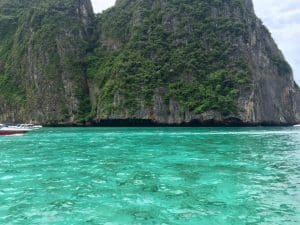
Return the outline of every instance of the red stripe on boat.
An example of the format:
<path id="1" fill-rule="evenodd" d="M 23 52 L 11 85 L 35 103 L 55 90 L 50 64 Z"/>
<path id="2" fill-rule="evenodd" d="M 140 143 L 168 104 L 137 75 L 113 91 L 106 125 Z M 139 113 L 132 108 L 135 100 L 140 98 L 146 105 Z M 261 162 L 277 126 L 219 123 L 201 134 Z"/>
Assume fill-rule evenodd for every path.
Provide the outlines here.
<path id="1" fill-rule="evenodd" d="M 0 129 L 0 135 L 10 135 L 23 134 L 26 132 L 24 131 L 1 131 Z"/>

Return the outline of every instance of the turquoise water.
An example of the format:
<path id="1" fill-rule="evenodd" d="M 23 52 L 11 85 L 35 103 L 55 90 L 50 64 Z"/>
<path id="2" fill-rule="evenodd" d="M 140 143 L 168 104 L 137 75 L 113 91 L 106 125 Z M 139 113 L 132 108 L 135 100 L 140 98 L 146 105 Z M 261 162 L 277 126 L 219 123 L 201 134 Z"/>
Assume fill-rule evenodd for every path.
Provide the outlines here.
<path id="1" fill-rule="evenodd" d="M 231 225 L 253 225 L 257 224 L 274 225 L 300 225 L 300 128 L 55 128 L 46 128 L 39 131 L 16 137 L 0 137 L 0 225 L 46 224 L 65 225 L 94 224 L 117 225 L 136 224 Z"/>

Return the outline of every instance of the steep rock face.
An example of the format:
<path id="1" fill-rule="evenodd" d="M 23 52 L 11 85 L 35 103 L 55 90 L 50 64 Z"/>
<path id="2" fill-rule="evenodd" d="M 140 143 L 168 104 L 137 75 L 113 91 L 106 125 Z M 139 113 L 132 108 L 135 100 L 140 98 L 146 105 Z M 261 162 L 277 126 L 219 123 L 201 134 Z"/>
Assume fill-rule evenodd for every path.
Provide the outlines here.
<path id="1" fill-rule="evenodd" d="M 247 58 L 250 68 L 252 81 L 250 95 L 247 92 L 241 95 L 239 101 L 239 116 L 244 122 L 251 123 L 282 124 L 292 124 L 297 122 L 295 107 L 296 100 L 295 95 L 298 91 L 293 78 L 292 70 L 284 58 L 281 52 L 276 45 L 267 29 L 264 27 L 259 19 L 253 17 L 249 25 L 247 35 L 239 44 L 240 47 Z M 251 5 L 251 12 L 254 16 L 253 8 Z"/>
<path id="2" fill-rule="evenodd" d="M 267 30 L 255 15 L 252 0 L 117 0 L 116 5 L 95 18 L 90 0 L 42 0 L 0 0 L 0 121 L 15 121 L 34 122 L 46 124 L 91 122 L 115 124 L 121 121 L 129 121 L 142 123 L 177 124 L 187 123 L 198 124 L 294 124 L 300 122 L 300 91 L 293 79 L 293 72 Z"/>
<path id="3" fill-rule="evenodd" d="M 295 110 L 294 110 L 296 113 L 295 118 L 296 116 L 296 121 L 299 125 L 300 121 L 300 89 L 298 86 L 297 89 L 295 93 L 295 103 L 294 101 Z"/>
<path id="4" fill-rule="evenodd" d="M 96 60 L 92 61 L 90 72 L 93 82 L 91 89 L 94 94 L 94 112 L 97 120 L 114 119 L 148 119 L 155 122 L 168 124 L 196 122 L 203 123 L 234 123 L 257 124 L 292 124 L 297 123 L 295 102 L 297 90 L 293 80 L 292 70 L 277 47 L 271 36 L 260 20 L 255 15 L 251 0 L 227 0 L 217 1 L 211 0 L 193 1 L 177 0 L 173 1 L 155 0 L 151 1 L 143 0 L 118 0 L 115 7 L 100 15 L 98 19 L 98 29 L 99 37 Z"/>
<path id="5" fill-rule="evenodd" d="M 16 120 L 29 121 L 34 121 L 42 123 L 51 123 L 80 120 L 90 108 L 88 89 L 85 77 L 86 76 L 84 59 L 86 52 L 90 47 L 94 18 L 93 10 L 89 0 L 47 1 L 36 1 L 32 0 L 20 1 L 15 0 L 11 1 L 1 0 L 0 21 L 0 30 L 6 31 L 6 36 L 0 38 L 0 59 L 1 63 L 0 80 L 0 86 L 2 91 L 0 99 L 0 121 L 12 121 Z"/>

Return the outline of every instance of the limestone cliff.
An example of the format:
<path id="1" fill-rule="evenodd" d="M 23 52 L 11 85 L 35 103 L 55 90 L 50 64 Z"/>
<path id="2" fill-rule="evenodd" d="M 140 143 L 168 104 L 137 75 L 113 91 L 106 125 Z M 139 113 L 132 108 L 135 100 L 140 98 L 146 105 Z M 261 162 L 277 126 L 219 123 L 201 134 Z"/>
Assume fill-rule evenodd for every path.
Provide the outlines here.
<path id="1" fill-rule="evenodd" d="M 46 1 L 34 1 L 0 0 L 0 28 L 1 32 L 0 45 L 0 59 L 1 63 L 0 80 L 1 93 L 0 98 L 0 121 L 32 121 L 44 123 L 71 122 L 81 118 L 90 109 L 88 88 L 86 80 L 85 56 L 90 46 L 90 40 L 93 31 L 94 15 L 90 0 Z"/>
<path id="2" fill-rule="evenodd" d="M 36 0 L 0 0 L 0 121 L 31 121 L 46 124 L 69 124 L 86 122 L 115 125 L 122 122 L 168 124 L 247 124 L 290 125 L 300 122 L 300 91 L 293 79 L 292 70 L 273 40 L 267 29 L 255 15 L 251 0 L 118 0 L 115 6 L 101 14 L 94 15 L 90 0 L 68 0 L 64 1 Z"/>
<path id="3" fill-rule="evenodd" d="M 99 46 L 97 50 L 100 60 L 98 72 L 92 74 L 99 82 L 91 87 L 96 93 L 98 101 L 93 103 L 98 121 L 105 119 L 125 119 L 134 118 L 147 119 L 161 123 L 171 124 L 196 122 L 207 124 L 293 124 L 297 122 L 295 104 L 300 101 L 294 96 L 298 92 L 293 79 L 292 70 L 276 45 L 267 29 L 255 15 L 251 0 L 229 0 L 215 1 L 211 0 L 193 1 L 176 0 L 172 1 L 156 0 L 152 1 L 140 0 L 118 0 L 115 7 L 100 15 L 98 20 Z M 115 18 L 113 22 L 108 18 Z"/>

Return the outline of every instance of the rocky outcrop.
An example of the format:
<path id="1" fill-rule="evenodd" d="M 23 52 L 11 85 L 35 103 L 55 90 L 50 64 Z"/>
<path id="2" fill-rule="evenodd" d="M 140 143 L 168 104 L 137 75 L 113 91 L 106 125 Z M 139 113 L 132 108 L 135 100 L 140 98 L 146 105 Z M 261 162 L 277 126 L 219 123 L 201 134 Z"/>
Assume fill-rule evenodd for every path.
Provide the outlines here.
<path id="1" fill-rule="evenodd" d="M 22 14 L 18 16 L 17 24 L 7 40 L 10 42 L 11 48 L 7 51 L 6 55 L 2 55 L 5 66 L 5 71 L 2 77 L 14 87 L 14 90 L 7 90 L 4 96 L 2 97 L 0 119 L 2 121 L 13 121 L 17 120 L 44 123 L 71 122 L 80 120 L 84 115 L 86 108 L 90 108 L 88 101 L 89 96 L 86 78 L 85 63 L 84 58 L 89 47 L 94 25 L 94 15 L 90 0 L 70 0 L 68 1 L 25 1 L 18 7 L 23 8 Z M 13 2 L 1 0 L 2 4 L 9 10 Z M 9 86 L 5 82 L 2 86 Z M 2 46 L 8 45 L 5 41 Z M 18 0 L 15 4 L 20 4 Z"/>
<path id="2" fill-rule="evenodd" d="M 294 83 L 292 70 L 284 58 L 268 31 L 262 23 L 255 15 L 251 0 L 239 1 L 194 1 L 187 3 L 183 1 L 171 3 L 167 1 L 117 0 L 116 7 L 101 15 L 98 28 L 101 32 L 99 39 L 100 49 L 110 56 L 111 52 L 120 56 L 125 48 L 129 48 L 130 52 L 125 53 L 130 57 L 134 53 L 152 61 L 147 65 L 155 67 L 160 71 L 167 63 L 172 64 L 165 73 L 172 71 L 172 77 L 168 76 L 164 83 L 157 82 L 147 98 L 142 89 L 150 89 L 147 85 L 136 82 L 136 77 L 144 79 L 137 70 L 132 69 L 125 73 L 116 68 L 112 79 L 108 78 L 96 94 L 102 101 L 96 102 L 96 120 L 101 121 L 108 119 L 124 120 L 132 118 L 150 120 L 162 124 L 184 124 L 188 123 L 209 124 L 249 124 L 282 125 L 298 123 L 296 103 L 300 101 L 294 96 L 299 92 Z M 211 91 L 203 89 L 197 92 L 204 92 L 204 99 L 192 99 L 199 94 L 192 91 L 190 81 L 196 81 L 200 87 L 208 74 L 214 71 L 218 72 L 221 68 L 228 74 L 222 79 L 227 79 L 231 82 L 240 83 L 238 86 L 217 84 L 211 87 L 213 94 L 205 94 Z M 178 56 L 182 61 L 178 63 L 188 64 L 191 56 L 200 55 L 196 60 L 199 64 L 194 64 L 192 69 L 188 68 L 179 68 L 168 60 L 173 57 L 174 48 L 185 56 Z M 131 79 L 132 85 L 136 85 L 136 96 L 126 96 L 126 91 L 131 92 L 130 87 L 126 87 L 114 81 L 128 75 L 128 73 L 132 73 L 136 76 Z M 237 109 L 222 110 L 228 106 L 215 107 L 211 101 L 207 107 L 205 98 L 224 99 L 229 105 L 234 104 Z M 170 93 L 170 85 L 174 85 L 174 80 L 189 83 L 179 94 Z M 224 90 L 238 91 L 238 96 L 233 100 L 228 100 L 231 94 L 214 91 L 219 86 Z M 103 98 L 103 89 L 108 88 L 106 84 L 116 83 L 114 88 L 109 89 L 111 93 L 111 99 Z M 158 44 L 156 47 L 160 53 L 154 51 L 149 53 L 145 49 L 152 48 L 154 42 L 164 42 L 169 45 L 165 49 Z M 105 22 L 114 17 L 116 26 L 112 25 L 108 28 Z M 167 56 L 157 63 L 153 62 L 160 56 L 156 54 L 163 54 Z M 154 35 L 158 26 L 162 35 Z M 119 66 L 126 68 L 127 62 L 123 63 L 119 61 Z M 119 29 L 124 30 L 123 35 L 116 35 Z M 141 45 L 143 49 L 135 48 L 135 43 Z M 186 102 L 197 106 L 185 107 Z M 100 71 L 100 78 L 107 76 Z M 133 110 L 129 110 L 133 101 L 134 103 Z M 213 69 L 202 68 L 202 64 Z M 144 67 L 142 63 L 133 66 Z M 108 109 L 108 102 L 114 102 Z M 154 76 L 152 71 L 145 72 Z M 139 61 L 136 57 L 130 61 Z M 154 20 L 157 27 L 152 27 Z M 147 99 L 152 98 L 147 106 Z M 211 61 L 205 59 L 212 57 Z M 217 103 L 222 106 L 222 101 Z M 214 54 L 220 56 L 215 58 Z M 203 32 L 202 27 L 206 27 Z M 129 102 L 126 98 L 130 98 Z"/>
<path id="3" fill-rule="evenodd" d="M 266 28 L 255 15 L 251 0 L 223 0 L 219 1 L 205 0 L 186 1 L 144 0 L 117 0 L 116 6 L 98 15 L 94 15 L 90 0 L 44 1 L 32 1 L 0 0 L 0 121 L 18 121 L 57 125 L 91 123 L 103 125 L 147 125 L 156 124 L 177 125 L 181 124 L 198 125 L 289 125 L 300 123 L 300 91 L 293 79 L 292 70 Z"/>
<path id="4" fill-rule="evenodd" d="M 296 122 L 294 103 L 297 101 L 294 96 L 298 91 L 294 83 L 292 70 L 285 60 L 282 54 L 278 48 L 267 30 L 257 18 L 253 20 L 251 29 L 249 29 L 249 37 L 248 42 L 243 42 L 239 43 L 248 59 L 251 70 L 251 75 L 252 83 L 250 93 L 248 92 L 242 93 L 239 102 L 240 113 L 239 113 L 241 120 L 250 123 L 281 124 L 292 124 Z"/>
<path id="5" fill-rule="evenodd" d="M 294 108 L 295 106 L 294 112 L 296 112 L 295 118 L 296 116 L 296 121 L 299 125 L 300 123 L 300 90 L 298 86 L 297 87 L 295 93 L 294 93 L 295 95 L 294 100 L 295 98 L 294 103 Z"/>

